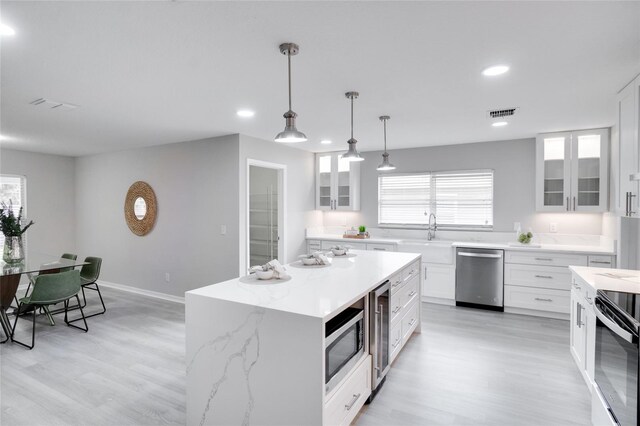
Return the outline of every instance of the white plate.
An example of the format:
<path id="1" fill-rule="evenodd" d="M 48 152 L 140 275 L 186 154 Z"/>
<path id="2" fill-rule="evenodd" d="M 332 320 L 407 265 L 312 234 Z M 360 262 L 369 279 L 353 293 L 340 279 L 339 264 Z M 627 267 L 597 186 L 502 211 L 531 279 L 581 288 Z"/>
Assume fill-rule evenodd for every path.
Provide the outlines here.
<path id="1" fill-rule="evenodd" d="M 330 252 L 331 253 L 327 253 L 328 258 L 329 257 L 336 258 L 352 258 L 357 256 L 357 254 L 348 252 L 344 255 L 334 255 L 334 254 Z"/>

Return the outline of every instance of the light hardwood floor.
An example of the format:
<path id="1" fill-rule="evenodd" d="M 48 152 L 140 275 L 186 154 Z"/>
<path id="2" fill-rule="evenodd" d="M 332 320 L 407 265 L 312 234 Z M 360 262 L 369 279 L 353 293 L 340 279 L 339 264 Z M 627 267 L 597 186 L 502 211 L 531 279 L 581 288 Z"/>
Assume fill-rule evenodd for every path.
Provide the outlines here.
<path id="1" fill-rule="evenodd" d="M 363 410 L 356 421 L 358 425 L 462 425 L 466 424 L 537 425 L 589 424 L 589 393 L 569 355 L 568 322 L 442 306 L 423 304 L 423 333 L 413 337 L 396 361 L 374 402 Z M 105 315 L 89 319 L 89 334 L 64 326 L 61 316 L 56 316 L 58 326 L 49 327 L 44 317 L 39 318 L 34 351 L 10 344 L 0 345 L 0 425 L 126 425 L 185 424 L 184 305 L 145 297 L 105 288 L 103 292 L 108 309 Z M 27 339 L 27 321 L 20 320 L 19 335 Z"/>

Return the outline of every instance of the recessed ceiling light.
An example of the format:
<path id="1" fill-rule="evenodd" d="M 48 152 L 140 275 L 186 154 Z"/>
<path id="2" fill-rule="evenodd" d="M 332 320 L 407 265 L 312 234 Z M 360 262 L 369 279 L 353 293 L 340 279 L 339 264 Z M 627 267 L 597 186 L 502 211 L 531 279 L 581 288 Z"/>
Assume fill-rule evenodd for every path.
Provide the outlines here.
<path id="1" fill-rule="evenodd" d="M 321 142 L 319 143 L 327 145 L 332 143 L 332 141 L 330 140 L 324 139 L 326 140 L 321 140 Z"/>
<path id="2" fill-rule="evenodd" d="M 246 118 L 253 117 L 255 114 L 255 112 L 251 110 L 243 109 L 237 111 L 237 115 L 240 117 L 244 117 Z"/>
<path id="3" fill-rule="evenodd" d="M 495 65 L 497 66 L 492 66 L 487 68 L 482 71 L 482 74 L 486 76 L 495 76 L 500 75 L 505 73 L 509 70 L 509 66 L 503 65 Z"/>
<path id="4" fill-rule="evenodd" d="M 502 127 L 508 125 L 508 122 L 504 121 L 498 121 L 500 122 L 496 122 L 492 123 L 492 126 L 495 127 Z"/>
<path id="5" fill-rule="evenodd" d="M 15 35 L 15 30 L 12 28 L 4 24 L 0 23 L 0 35 L 3 36 L 11 36 Z"/>

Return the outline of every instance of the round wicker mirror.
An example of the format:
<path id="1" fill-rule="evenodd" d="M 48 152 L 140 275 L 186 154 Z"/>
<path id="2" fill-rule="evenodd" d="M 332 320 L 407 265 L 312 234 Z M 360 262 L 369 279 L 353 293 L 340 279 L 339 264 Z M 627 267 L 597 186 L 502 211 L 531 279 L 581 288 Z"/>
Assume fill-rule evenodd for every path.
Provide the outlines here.
<path id="1" fill-rule="evenodd" d="M 147 234 L 152 230 L 156 220 L 157 206 L 155 194 L 150 185 L 142 181 L 138 181 L 131 185 L 127 193 L 124 207 L 125 219 L 130 230 L 135 234 L 139 236 L 143 236 Z"/>

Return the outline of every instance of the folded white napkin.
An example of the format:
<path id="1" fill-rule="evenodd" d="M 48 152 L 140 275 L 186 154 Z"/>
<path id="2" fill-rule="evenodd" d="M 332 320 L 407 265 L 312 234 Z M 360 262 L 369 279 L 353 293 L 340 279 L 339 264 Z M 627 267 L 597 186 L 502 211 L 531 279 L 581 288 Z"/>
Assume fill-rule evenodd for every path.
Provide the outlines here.
<path id="1" fill-rule="evenodd" d="M 314 258 L 315 258 L 317 263 L 320 265 L 328 265 L 330 262 L 327 256 L 322 252 L 318 252 L 320 251 L 312 253 Z"/>
<path id="2" fill-rule="evenodd" d="M 281 279 L 288 279 L 289 277 L 284 266 L 276 259 L 274 259 L 266 264 L 269 268 L 274 270 L 274 278 Z"/>

